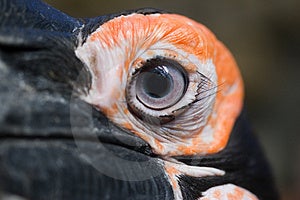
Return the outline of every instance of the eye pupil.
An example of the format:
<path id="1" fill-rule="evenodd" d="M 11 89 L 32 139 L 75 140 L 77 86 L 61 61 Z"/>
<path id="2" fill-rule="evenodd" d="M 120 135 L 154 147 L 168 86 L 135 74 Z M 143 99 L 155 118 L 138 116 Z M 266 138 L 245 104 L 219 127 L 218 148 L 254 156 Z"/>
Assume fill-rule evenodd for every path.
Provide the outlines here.
<path id="1" fill-rule="evenodd" d="M 146 62 L 134 76 L 130 84 L 135 87 L 130 87 L 129 92 L 128 98 L 134 98 L 137 100 L 136 105 L 140 104 L 140 105 L 152 110 L 162 110 L 170 107 L 177 103 L 182 97 L 185 93 L 188 85 L 188 78 L 187 73 L 181 65 L 177 61 L 161 58 L 154 58 Z"/>
<path id="2" fill-rule="evenodd" d="M 142 73 L 137 80 L 137 84 L 139 85 L 140 84 L 146 94 L 153 98 L 162 98 L 166 96 L 172 91 L 173 87 L 173 80 L 171 76 L 168 73 L 166 68 L 159 66 L 157 67 L 152 69 L 148 71 Z"/>

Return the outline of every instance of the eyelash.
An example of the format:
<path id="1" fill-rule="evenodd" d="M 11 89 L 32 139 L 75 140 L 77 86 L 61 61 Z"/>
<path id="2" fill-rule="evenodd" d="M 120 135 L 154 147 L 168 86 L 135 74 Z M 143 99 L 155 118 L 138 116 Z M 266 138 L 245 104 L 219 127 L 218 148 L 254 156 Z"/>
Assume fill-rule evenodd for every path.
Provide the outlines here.
<path id="1" fill-rule="evenodd" d="M 196 81 L 198 82 L 196 93 L 187 95 L 193 95 L 195 99 L 191 102 L 186 103 L 177 109 L 173 109 L 169 115 L 160 115 L 159 118 L 163 117 L 168 118 L 165 120 L 171 119 L 170 122 L 163 124 L 156 124 L 157 125 L 162 125 L 160 131 L 164 133 L 159 135 L 167 140 L 171 138 L 175 139 L 178 137 L 182 137 L 182 132 L 188 132 L 183 129 L 188 127 L 186 126 L 181 128 L 177 126 L 177 122 L 180 126 L 184 126 L 184 124 L 188 124 L 188 119 L 183 119 L 188 116 L 181 115 L 182 112 L 193 111 L 188 118 L 192 120 L 196 117 L 199 121 L 199 115 L 202 123 L 200 123 L 190 122 L 192 124 L 191 129 L 195 130 L 199 128 L 200 125 L 204 123 L 205 119 L 208 115 L 207 112 L 209 112 L 213 104 L 214 99 L 214 95 L 216 94 L 218 86 L 214 83 L 212 79 L 206 76 L 198 71 L 195 72 L 189 72 L 187 75 L 193 77 L 188 84 L 188 87 L 190 87 L 191 82 Z M 143 64 L 144 63 L 153 58 L 148 58 L 147 60 L 139 59 L 139 63 L 133 68 L 134 70 L 131 74 L 127 84 L 130 90 L 131 85 L 129 84 L 132 77 L 136 76 L 142 68 Z M 141 116 L 149 114 L 146 110 L 144 110 L 137 108 L 133 108 L 139 110 L 137 120 L 142 121 Z M 184 63 L 179 54 L 175 56 L 169 53 L 164 55 L 169 55 L 174 61 L 174 57 L 179 64 Z M 132 112 L 132 108 L 128 104 L 129 102 L 126 103 L 128 108 L 133 114 L 138 112 Z M 154 58 L 158 58 L 165 59 L 160 54 L 154 57 Z M 155 124 L 148 124 L 150 129 L 154 127 Z M 190 93 L 194 91 L 187 91 L 185 95 L 189 92 Z M 179 112 L 179 116 L 175 114 Z M 202 112 L 202 115 L 198 114 Z M 209 100 L 206 102 L 204 101 Z"/>
<path id="2" fill-rule="evenodd" d="M 212 88 L 205 90 L 196 94 L 197 99 L 192 103 L 194 103 L 202 100 L 209 97 L 210 96 L 215 94 L 219 91 L 213 91 L 212 93 L 200 98 L 198 98 L 198 96 L 215 89 L 217 89 L 220 87 L 217 85 Z M 198 86 L 198 90 L 202 89 L 207 83 L 214 84 L 209 78 L 197 71 L 200 75 L 201 76 L 202 76 L 200 84 Z M 205 84 L 202 84 L 203 83 Z"/>
<path id="3" fill-rule="evenodd" d="M 235 119 L 242 108 L 243 90 L 243 84 L 237 67 L 230 53 L 206 27 L 187 18 L 174 14 L 150 15 L 133 14 L 128 16 L 117 17 L 105 23 L 92 34 L 83 45 L 76 49 L 76 56 L 88 66 L 92 76 L 92 84 L 88 95 L 82 96 L 83 100 L 93 105 L 102 112 L 113 122 L 128 131 L 140 137 L 151 145 L 156 152 L 163 155 L 177 155 L 216 152 L 223 148 L 226 143 Z M 172 120 L 162 124 L 151 124 L 142 120 L 134 114 L 144 115 L 145 111 L 131 112 L 129 106 L 126 91 L 134 73 L 143 75 L 138 77 L 139 81 L 138 85 L 134 84 L 133 89 L 137 89 L 139 102 L 151 112 L 156 112 L 154 116 L 168 115 Z M 172 69 L 168 70 L 164 80 L 157 79 L 158 86 L 152 86 L 152 78 L 144 73 L 165 74 L 156 63 L 154 68 L 147 68 L 139 72 L 147 60 L 157 57 L 164 58 L 177 61 L 188 74 L 188 86 L 184 96 L 180 96 L 183 90 L 181 86 L 187 83 L 186 79 L 179 79 L 180 75 Z M 158 88 L 161 83 L 165 84 L 164 88 Z M 158 97 L 168 97 L 163 99 L 153 100 Z M 145 94 L 150 95 L 145 98 Z"/>

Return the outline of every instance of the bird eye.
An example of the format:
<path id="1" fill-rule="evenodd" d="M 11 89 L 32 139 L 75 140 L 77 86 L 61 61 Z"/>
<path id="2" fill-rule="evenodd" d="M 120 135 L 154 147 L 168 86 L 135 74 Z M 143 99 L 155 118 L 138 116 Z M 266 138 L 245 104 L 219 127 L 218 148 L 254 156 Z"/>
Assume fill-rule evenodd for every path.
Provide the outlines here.
<path id="1" fill-rule="evenodd" d="M 187 73 L 180 64 L 173 60 L 156 58 L 147 61 L 144 65 L 134 77 L 130 84 L 134 85 L 131 88 L 136 91 L 131 91 L 132 94 L 136 92 L 137 101 L 150 109 L 159 110 L 165 109 L 170 107 L 177 103 L 182 97 L 185 93 L 188 85 L 188 80 Z"/>
<path id="2" fill-rule="evenodd" d="M 163 155 L 177 155 L 216 152 L 223 148 L 226 143 L 235 119 L 241 108 L 243 91 L 242 82 L 236 64 L 228 51 L 215 37 L 208 29 L 192 20 L 175 14 L 153 14 L 145 15 L 136 13 L 131 15 L 117 17 L 106 22 L 90 35 L 84 43 L 76 49 L 76 54 L 88 67 L 92 75 L 92 82 L 89 94 L 81 98 L 93 105 L 102 112 L 113 122 L 123 128 L 137 135 L 149 143 L 156 153 Z"/>

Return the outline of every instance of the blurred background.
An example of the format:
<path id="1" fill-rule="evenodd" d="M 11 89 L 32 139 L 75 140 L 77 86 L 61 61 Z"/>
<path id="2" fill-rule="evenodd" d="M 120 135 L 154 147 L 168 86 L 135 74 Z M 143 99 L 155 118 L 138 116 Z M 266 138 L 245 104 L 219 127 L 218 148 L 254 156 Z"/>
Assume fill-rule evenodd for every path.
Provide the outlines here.
<path id="1" fill-rule="evenodd" d="M 230 0 L 226 1 L 212 0 L 208 1 L 200 0 L 183 1 L 179 0 L 113 0 L 109 1 L 91 0 L 45 0 L 51 5 L 74 17 L 92 17 L 122 11 L 128 9 L 147 7 L 155 7 L 184 15 L 204 24 L 212 30 L 220 40 L 224 42 L 234 55 L 243 75 L 246 89 L 246 102 L 250 119 L 273 168 L 278 187 L 284 200 L 300 200 L 300 194 L 300 110 L 298 106 L 300 100 L 300 0 L 242 0 Z"/>

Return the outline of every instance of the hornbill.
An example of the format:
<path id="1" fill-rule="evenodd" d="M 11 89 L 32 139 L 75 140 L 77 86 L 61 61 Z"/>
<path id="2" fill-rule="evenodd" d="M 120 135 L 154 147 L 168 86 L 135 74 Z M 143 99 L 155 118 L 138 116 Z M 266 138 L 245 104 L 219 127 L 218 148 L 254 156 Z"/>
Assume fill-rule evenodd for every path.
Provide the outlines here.
<path id="1" fill-rule="evenodd" d="M 73 18 L 38 0 L 0 0 L 0 174 L 0 199 L 76 199 L 84 200 L 101 199 L 233 199 L 237 200 L 248 199 L 278 199 L 268 164 L 248 122 L 243 104 L 243 82 L 233 57 L 224 45 L 203 25 L 183 16 L 151 8 L 127 11 L 93 18 Z"/>

